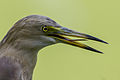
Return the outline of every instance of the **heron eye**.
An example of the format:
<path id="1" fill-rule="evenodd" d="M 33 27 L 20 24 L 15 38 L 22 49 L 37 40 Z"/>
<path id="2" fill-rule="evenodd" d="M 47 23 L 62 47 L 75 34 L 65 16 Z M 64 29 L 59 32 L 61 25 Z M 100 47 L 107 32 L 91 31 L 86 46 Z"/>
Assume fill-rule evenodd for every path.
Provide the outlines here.
<path id="1" fill-rule="evenodd" d="M 47 26 L 43 26 L 42 29 L 43 32 L 47 32 L 48 31 L 48 27 Z"/>

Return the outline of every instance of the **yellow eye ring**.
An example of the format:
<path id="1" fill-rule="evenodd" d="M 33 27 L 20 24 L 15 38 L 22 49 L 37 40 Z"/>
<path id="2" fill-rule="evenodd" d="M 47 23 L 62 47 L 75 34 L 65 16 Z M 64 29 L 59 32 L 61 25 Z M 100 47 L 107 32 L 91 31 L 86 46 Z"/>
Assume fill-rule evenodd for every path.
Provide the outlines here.
<path id="1" fill-rule="evenodd" d="M 43 26 L 42 29 L 43 32 L 47 32 L 48 31 L 48 27 L 47 26 Z"/>

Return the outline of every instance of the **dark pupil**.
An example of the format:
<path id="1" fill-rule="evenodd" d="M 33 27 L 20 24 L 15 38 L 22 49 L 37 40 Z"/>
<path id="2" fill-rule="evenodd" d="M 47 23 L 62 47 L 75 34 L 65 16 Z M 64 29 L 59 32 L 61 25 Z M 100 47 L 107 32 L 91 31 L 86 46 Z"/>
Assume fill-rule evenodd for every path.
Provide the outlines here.
<path id="1" fill-rule="evenodd" d="M 44 30 L 47 30 L 47 28 L 44 28 Z"/>

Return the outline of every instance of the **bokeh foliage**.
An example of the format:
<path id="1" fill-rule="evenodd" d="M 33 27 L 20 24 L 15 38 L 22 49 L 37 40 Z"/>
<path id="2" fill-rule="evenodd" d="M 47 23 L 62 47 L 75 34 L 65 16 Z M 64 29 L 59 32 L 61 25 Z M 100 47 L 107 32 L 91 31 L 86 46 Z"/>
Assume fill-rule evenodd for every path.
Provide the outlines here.
<path id="1" fill-rule="evenodd" d="M 120 45 L 120 36 L 119 38 L 120 30 L 120 1 L 118 0 L 0 0 L 0 37 L 1 41 L 2 39 L 13 24 L 18 20 L 25 16 L 34 14 L 38 14 L 50 17 L 51 18 L 63 26 L 66 27 L 85 33 L 87 33 L 100 38 L 111 44 L 108 45 L 97 42 L 92 41 L 84 42 L 98 49 L 103 51 L 105 54 L 100 54 L 88 51 L 78 48 L 63 44 L 58 44 L 47 47 L 41 50 L 39 55 L 38 56 L 38 60 L 36 68 L 35 68 L 33 80 L 120 80 L 120 49 L 119 51 Z"/>

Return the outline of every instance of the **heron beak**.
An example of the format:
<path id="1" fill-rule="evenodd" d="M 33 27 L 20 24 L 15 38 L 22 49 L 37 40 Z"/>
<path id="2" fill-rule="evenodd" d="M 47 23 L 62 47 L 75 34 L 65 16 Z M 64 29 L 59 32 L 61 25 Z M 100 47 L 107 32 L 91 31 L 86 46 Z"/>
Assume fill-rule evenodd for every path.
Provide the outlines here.
<path id="1" fill-rule="evenodd" d="M 82 48 L 88 50 L 100 53 L 104 54 L 103 53 L 103 52 L 97 50 L 91 47 L 77 41 L 82 41 L 91 40 L 98 41 L 103 43 L 108 44 L 108 43 L 102 40 L 95 37 L 91 36 L 90 35 L 78 32 L 71 30 L 63 27 L 58 30 L 56 31 L 59 32 L 53 35 L 53 36 L 64 43 L 74 46 Z M 68 37 L 73 37 L 80 38 L 78 39 L 72 39 Z M 83 38 L 83 39 L 79 39 L 81 38 Z"/>

